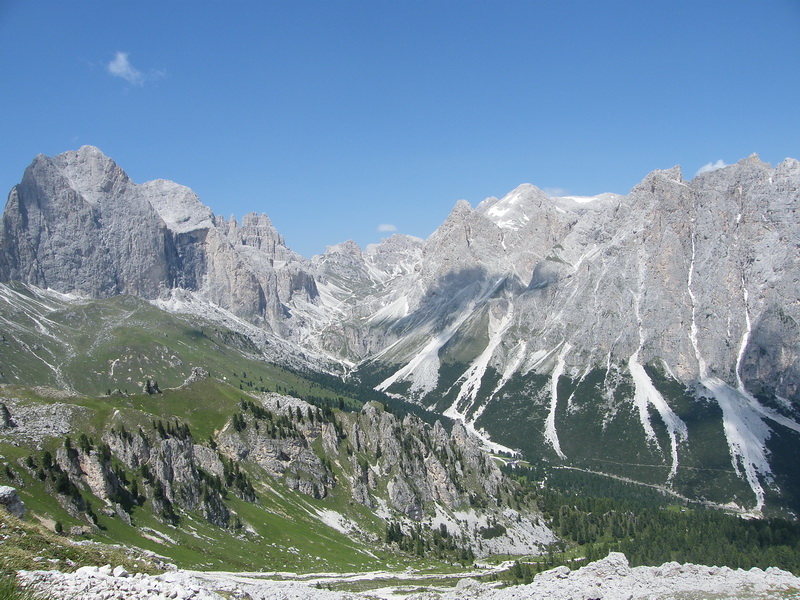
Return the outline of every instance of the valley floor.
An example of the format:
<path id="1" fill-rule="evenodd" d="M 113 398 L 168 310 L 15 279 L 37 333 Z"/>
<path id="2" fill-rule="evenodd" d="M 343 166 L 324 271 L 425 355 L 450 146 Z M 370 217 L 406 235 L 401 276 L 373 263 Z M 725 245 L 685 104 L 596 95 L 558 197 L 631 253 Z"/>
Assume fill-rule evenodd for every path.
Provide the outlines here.
<path id="1" fill-rule="evenodd" d="M 252 600 L 343 600 L 404 598 L 409 600 L 533 600 L 559 598 L 602 598 L 607 600 L 649 598 L 800 599 L 800 578 L 776 568 L 746 570 L 673 563 L 667 563 L 659 567 L 630 567 L 626 557 L 619 553 L 610 553 L 607 557 L 574 571 L 563 566 L 538 574 L 532 584 L 499 588 L 471 578 L 486 572 L 463 573 L 454 587 L 447 587 L 453 580 L 453 575 L 377 572 L 365 574 L 324 574 L 297 576 L 281 574 L 174 571 L 157 576 L 131 575 L 120 567 L 83 567 L 71 575 L 55 571 L 19 571 L 20 581 L 54 599 L 147 598 L 213 600 L 225 598 L 248 598 Z M 326 588 L 347 584 L 355 588 L 359 582 L 369 582 L 372 589 L 365 591 L 335 591 Z M 441 586 L 435 584 L 437 578 L 441 579 Z"/>

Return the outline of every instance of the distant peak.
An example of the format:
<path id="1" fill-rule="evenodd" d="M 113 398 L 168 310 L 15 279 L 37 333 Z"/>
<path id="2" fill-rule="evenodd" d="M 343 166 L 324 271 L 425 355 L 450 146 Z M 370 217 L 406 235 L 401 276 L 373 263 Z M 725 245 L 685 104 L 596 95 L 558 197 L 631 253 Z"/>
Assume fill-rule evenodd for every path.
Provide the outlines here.
<path id="1" fill-rule="evenodd" d="M 741 164 L 745 164 L 768 165 L 762 161 L 757 153 L 752 153 L 747 157 L 738 162 Z"/>
<path id="2" fill-rule="evenodd" d="M 472 206 L 467 200 L 461 199 L 456 202 L 452 211 L 451 212 L 455 214 L 464 213 L 468 213 L 472 212 Z"/>
<path id="3" fill-rule="evenodd" d="M 272 222 L 265 213 L 249 212 L 242 217 L 242 227 L 272 227 Z"/>
<path id="4" fill-rule="evenodd" d="M 655 171 L 654 174 L 658 175 L 665 178 L 679 183 L 683 182 L 682 169 L 680 165 L 676 165 L 669 169 Z"/>
<path id="5" fill-rule="evenodd" d="M 176 233 L 184 233 L 200 229 L 209 229 L 213 224 L 213 213 L 210 208 L 204 205 L 193 191 L 187 187 L 168 180 L 157 179 L 138 186 L 153 207 L 168 227 Z"/>
<path id="6" fill-rule="evenodd" d="M 325 254 L 342 254 L 360 256 L 361 254 L 361 248 L 354 240 L 348 240 L 347 241 L 327 247 Z"/>
<path id="7" fill-rule="evenodd" d="M 84 145 L 79 148 L 78 153 L 81 154 L 89 154 L 106 156 L 98 147 L 91 145 Z"/>
<path id="8" fill-rule="evenodd" d="M 101 165 L 107 168 L 116 167 L 116 163 L 98 148 L 90 145 L 85 145 L 76 150 L 69 150 L 53 157 L 52 162 L 63 168 L 79 168 L 78 165 Z"/>
<path id="9" fill-rule="evenodd" d="M 525 183 L 518 186 L 501 199 L 490 198 L 481 203 L 478 208 L 478 212 L 480 212 L 501 228 L 517 230 L 526 225 L 531 219 L 531 211 L 535 211 L 537 206 L 541 206 L 543 202 L 547 200 L 547 195 L 539 188 L 529 183 Z"/>

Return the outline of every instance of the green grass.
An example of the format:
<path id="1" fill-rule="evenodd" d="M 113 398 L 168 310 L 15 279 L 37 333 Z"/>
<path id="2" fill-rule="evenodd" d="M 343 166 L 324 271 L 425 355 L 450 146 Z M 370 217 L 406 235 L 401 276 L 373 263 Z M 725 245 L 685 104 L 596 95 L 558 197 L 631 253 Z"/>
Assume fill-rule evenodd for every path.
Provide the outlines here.
<path id="1" fill-rule="evenodd" d="M 41 385 L 73 390 L 88 397 L 96 397 L 117 389 L 129 395 L 139 394 L 143 382 L 148 379 L 156 381 L 162 389 L 180 386 L 190 374 L 193 367 L 203 367 L 212 375 L 246 391 L 274 391 L 301 396 L 315 396 L 338 402 L 340 396 L 347 406 L 356 407 L 361 405 L 350 390 L 345 391 L 329 389 L 336 379 L 313 374 L 309 377 L 266 362 L 260 350 L 248 337 L 197 317 L 167 313 L 139 298 L 124 296 L 73 304 L 48 298 L 43 301 L 23 286 L 17 286 L 16 305 L 0 303 L 0 312 L 15 327 L 0 339 L 0 384 Z M 40 323 L 46 323 L 47 334 L 42 334 Z"/>
<path id="2" fill-rule="evenodd" d="M 343 534 L 321 522 L 315 514 L 320 510 L 333 510 L 348 515 L 376 537 L 382 533 L 382 525 L 365 507 L 349 505 L 345 489 L 336 490 L 327 499 L 315 500 L 285 488 L 273 479 L 254 482 L 258 493 L 258 503 L 245 502 L 229 494 L 226 503 L 244 525 L 243 530 L 224 529 L 208 523 L 199 513 L 182 513 L 180 526 L 171 526 L 155 518 L 149 508 L 149 502 L 132 510 L 133 528 L 117 517 L 104 514 L 102 502 L 85 492 L 97 515 L 100 529 L 90 536 L 93 540 L 107 544 L 121 544 L 154 552 L 184 568 L 238 570 L 285 570 L 299 572 L 328 571 L 360 571 L 384 568 L 395 559 L 388 551 L 357 536 Z M 65 541 L 41 526 L 35 526 L 32 519 L 40 519 L 52 526 L 58 520 L 68 532 L 72 525 L 89 525 L 86 521 L 69 516 L 53 494 L 47 493 L 43 485 L 34 478 L 20 475 L 17 485 L 24 483 L 18 491 L 31 516 L 18 524 L 35 529 L 37 536 L 28 535 L 26 553 L 10 552 L 5 553 L 8 568 L 37 568 L 31 553 L 51 545 L 51 540 Z M 77 564 L 121 564 L 117 558 L 99 558 L 94 555 L 79 559 L 69 555 Z M 45 558 L 65 558 L 59 554 L 45 554 Z"/>
<path id="3" fill-rule="evenodd" d="M 35 593 L 20 586 L 13 574 L 0 573 L 0 600 L 46 600 L 46 596 L 39 593 Z"/>
<path id="4" fill-rule="evenodd" d="M 40 524 L 29 518 L 20 519 L 0 510 L 0 568 L 0 572 L 7 574 L 19 570 L 35 570 L 45 568 L 57 568 L 63 571 L 72 571 L 81 566 L 110 564 L 115 566 L 122 565 L 130 572 L 154 573 L 162 571 L 151 559 L 135 549 L 101 544 L 74 545 L 64 536 L 56 535 Z"/>
<path id="5" fill-rule="evenodd" d="M 96 515 L 98 528 L 87 537 L 98 542 L 142 548 L 186 568 L 236 570 L 283 570 L 299 572 L 330 571 L 364 571 L 406 567 L 405 557 L 382 543 L 386 525 L 367 508 L 352 502 L 348 481 L 352 474 L 352 466 L 344 452 L 349 442 L 344 440 L 339 455 L 331 457 L 331 464 L 339 482 L 325 498 L 317 500 L 286 488 L 280 479 L 272 479 L 254 463 L 246 460 L 239 463 L 256 489 L 258 498 L 255 503 L 243 501 L 229 492 L 225 503 L 232 512 L 232 522 L 238 519 L 244 526 L 240 529 L 219 527 L 207 522 L 199 512 L 180 512 L 180 523 L 175 527 L 153 515 L 151 500 L 131 508 L 132 527 L 115 514 L 108 513 L 105 503 L 84 488 L 81 493 Z M 255 400 L 246 392 L 219 380 L 208 378 L 179 389 L 166 389 L 162 394 L 101 397 L 76 396 L 59 402 L 68 402 L 82 409 L 72 419 L 70 435 L 75 446 L 79 433 L 85 433 L 97 443 L 113 428 L 136 434 L 139 427 L 153 437 L 153 421 L 178 421 L 189 425 L 195 443 L 206 445 L 234 414 L 240 412 L 240 399 Z M 0 472 L 0 483 L 16 486 L 30 513 L 52 528 L 58 521 L 67 532 L 74 526 L 91 526 L 84 516 L 70 513 L 61 502 L 65 501 L 53 492 L 53 483 L 40 481 L 34 472 L 41 464 L 44 449 L 55 455 L 64 444 L 64 437 L 46 439 L 40 449 L 0 442 L 0 453 L 14 470 L 14 480 L 8 480 L 5 472 Z M 359 525 L 364 534 L 342 533 L 321 522 L 318 511 L 336 511 Z M 53 404 L 56 400 L 31 389 L 7 386 L 5 390 L 26 403 Z M 336 411 L 340 421 L 354 420 L 357 414 Z M 417 560 L 417 566 L 441 566 L 441 561 Z M 32 472 L 24 466 L 29 455 L 37 463 Z M 311 446 L 322 456 L 322 441 L 319 437 Z M 142 478 L 140 474 L 123 468 L 129 480 Z M 385 494 L 385 481 L 382 486 L 376 493 Z M 115 457 L 112 464 L 123 466 Z"/>

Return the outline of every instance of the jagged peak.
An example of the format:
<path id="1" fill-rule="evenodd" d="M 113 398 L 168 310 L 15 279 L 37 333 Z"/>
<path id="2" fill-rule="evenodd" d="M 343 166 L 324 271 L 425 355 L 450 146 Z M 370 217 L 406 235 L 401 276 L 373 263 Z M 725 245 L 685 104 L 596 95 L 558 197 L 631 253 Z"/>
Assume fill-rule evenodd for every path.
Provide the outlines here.
<path id="1" fill-rule="evenodd" d="M 787 157 L 777 166 L 776 171 L 786 175 L 800 171 L 800 161 L 791 157 Z"/>
<path id="2" fill-rule="evenodd" d="M 102 156 L 100 157 L 108 158 L 103 151 L 99 148 L 93 145 L 83 145 L 77 150 L 78 154 L 83 155 Z"/>
<path id="3" fill-rule="evenodd" d="M 204 205 L 199 198 L 190 188 L 165 179 L 159 179 L 140 184 L 140 188 L 169 229 L 177 233 L 184 233 L 201 229 L 208 229 L 214 225 L 214 215 L 210 208 Z"/>
<path id="4" fill-rule="evenodd" d="M 358 257 L 362 254 L 360 246 L 354 240 L 346 240 L 348 241 L 326 247 L 325 255 L 340 254 L 349 255 Z"/>
<path id="5" fill-rule="evenodd" d="M 451 215 L 467 214 L 473 212 L 472 206 L 466 199 L 461 199 L 456 202 L 451 212 Z"/>
<path id="6" fill-rule="evenodd" d="M 107 197 L 112 188 L 119 186 L 124 186 L 132 183 L 127 174 L 110 158 L 95 146 L 86 145 L 77 150 L 70 150 L 52 157 L 41 154 L 37 156 L 25 172 L 23 182 L 42 178 L 55 177 L 62 178 L 68 182 L 69 187 L 80 194 L 90 204 L 97 204 L 102 198 Z"/>
<path id="7" fill-rule="evenodd" d="M 753 153 L 738 162 L 743 164 L 750 163 L 755 163 L 765 165 L 769 164 L 762 161 L 757 153 Z"/>
<path id="8" fill-rule="evenodd" d="M 94 163 L 92 164 L 112 165 L 118 168 L 114 160 L 112 159 L 95 146 L 89 145 L 85 145 L 76 150 L 69 150 L 53 157 L 52 158 L 53 163 L 63 168 L 68 168 L 73 167 L 77 164 Z"/>
<path id="9" fill-rule="evenodd" d="M 406 234 L 397 233 L 385 238 L 378 243 L 368 244 L 364 249 L 364 253 L 370 254 L 374 254 L 382 250 L 389 249 L 416 247 L 420 247 L 424 244 L 424 240 L 418 237 Z"/>
<path id="10" fill-rule="evenodd" d="M 653 171 L 650 175 L 654 177 L 658 177 L 666 179 L 673 181 L 677 183 L 683 183 L 682 169 L 680 165 L 676 165 L 671 168 L 662 170 L 657 170 Z"/>
<path id="11" fill-rule="evenodd" d="M 638 194 L 645 191 L 649 194 L 654 193 L 664 182 L 668 185 L 673 184 L 686 185 L 683 180 L 681 167 L 677 165 L 669 169 L 659 169 L 651 172 L 638 184 L 632 189 L 629 197 L 638 197 Z"/>
<path id="12" fill-rule="evenodd" d="M 503 229 L 519 229 L 529 222 L 531 217 L 526 209 L 537 209 L 549 200 L 547 194 L 539 188 L 529 183 L 525 183 L 520 185 L 500 199 L 494 197 L 484 200 L 475 210 Z"/>
<path id="13" fill-rule="evenodd" d="M 434 232 L 429 240 L 436 238 L 455 227 L 467 221 L 471 215 L 475 214 L 470 203 L 462 199 L 456 202 L 451 212 L 445 220 Z"/>
<path id="14" fill-rule="evenodd" d="M 267 215 L 264 213 L 249 212 L 242 217 L 242 227 L 267 227 L 272 228 L 273 224 Z"/>

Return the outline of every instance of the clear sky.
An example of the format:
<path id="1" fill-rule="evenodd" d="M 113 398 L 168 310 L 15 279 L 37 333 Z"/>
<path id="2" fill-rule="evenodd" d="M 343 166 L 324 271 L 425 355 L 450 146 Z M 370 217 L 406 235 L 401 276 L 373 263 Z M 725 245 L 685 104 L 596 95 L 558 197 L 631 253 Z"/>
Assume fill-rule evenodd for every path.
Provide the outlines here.
<path id="1" fill-rule="evenodd" d="M 0 189 L 5 196 L 37 153 L 52 155 L 87 144 L 98 146 L 139 183 L 163 177 L 191 187 L 214 212 L 226 216 L 265 211 L 293 250 L 310 257 L 328 245 L 352 239 L 364 247 L 396 231 L 427 238 L 462 197 L 475 205 L 488 196 L 501 196 L 523 182 L 568 194 L 626 193 L 652 170 L 680 164 L 687 180 L 707 164 L 729 164 L 754 153 L 774 166 L 788 156 L 800 158 L 800 4 L 797 0 L 541 1 L 400 0 L 188 1 L 0 0 Z"/>

